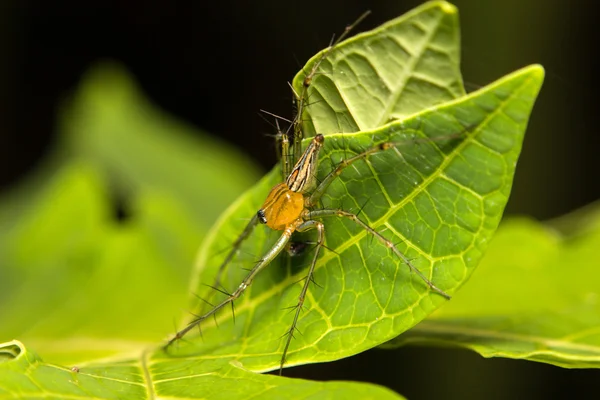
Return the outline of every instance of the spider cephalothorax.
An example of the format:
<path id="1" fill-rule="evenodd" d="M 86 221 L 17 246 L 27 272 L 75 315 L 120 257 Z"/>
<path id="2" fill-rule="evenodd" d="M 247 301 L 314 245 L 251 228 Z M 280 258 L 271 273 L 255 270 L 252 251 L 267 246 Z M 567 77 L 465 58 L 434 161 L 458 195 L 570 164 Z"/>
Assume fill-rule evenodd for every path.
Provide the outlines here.
<path id="1" fill-rule="evenodd" d="M 308 197 L 305 198 L 304 194 L 314 188 L 315 180 L 316 168 L 318 164 L 318 154 L 324 142 L 324 136 L 321 134 L 317 134 L 306 150 L 293 168 L 286 181 L 277 185 L 272 189 L 260 210 L 257 214 L 260 222 L 275 230 L 283 230 L 291 226 L 299 226 L 303 221 L 303 215 L 311 205 Z"/>

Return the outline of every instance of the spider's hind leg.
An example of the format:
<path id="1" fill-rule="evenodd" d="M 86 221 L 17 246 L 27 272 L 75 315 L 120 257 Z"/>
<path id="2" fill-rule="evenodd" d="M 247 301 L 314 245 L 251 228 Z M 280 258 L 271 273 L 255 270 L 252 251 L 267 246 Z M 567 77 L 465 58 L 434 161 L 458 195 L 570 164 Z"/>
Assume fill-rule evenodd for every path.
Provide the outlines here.
<path id="1" fill-rule="evenodd" d="M 387 239 L 354 214 L 340 209 L 322 209 L 309 212 L 308 215 L 309 218 L 317 218 L 334 216 L 347 218 L 361 227 L 374 237 L 389 249 L 407 265 L 411 271 L 417 274 L 431 289 L 445 298 L 450 300 L 451 296 L 436 286 L 436 285 L 414 266 L 410 259 L 400 252 L 394 243 Z"/>
<path id="2" fill-rule="evenodd" d="M 298 298 L 298 302 L 295 308 L 294 318 L 289 330 L 285 332 L 286 340 L 280 363 L 279 375 L 282 375 L 282 370 L 286 360 L 287 352 L 291 343 L 294 333 L 297 329 L 297 322 L 304 303 L 307 291 L 310 284 L 313 280 L 313 275 L 317 260 L 320 252 L 320 248 L 324 245 L 324 226 L 320 221 L 308 220 L 301 224 L 297 229 L 297 231 L 301 232 L 313 229 L 317 229 L 318 233 L 317 243 L 314 255 L 307 275 L 304 282 L 302 289 Z"/>

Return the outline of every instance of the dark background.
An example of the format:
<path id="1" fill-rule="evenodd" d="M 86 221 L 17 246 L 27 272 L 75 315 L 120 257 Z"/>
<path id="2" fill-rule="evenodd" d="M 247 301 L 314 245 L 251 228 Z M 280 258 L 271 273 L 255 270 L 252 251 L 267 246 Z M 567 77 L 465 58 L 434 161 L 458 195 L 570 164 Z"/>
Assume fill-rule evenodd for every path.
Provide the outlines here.
<path id="1" fill-rule="evenodd" d="M 288 117 L 292 114 L 291 93 L 287 84 L 308 58 L 328 44 L 330 38 L 368 8 L 374 12 L 357 30 L 368 30 L 415 7 L 420 1 L 315 0 L 293 1 L 88 1 L 0 0 L 0 190 L 5 190 L 35 168 L 53 140 L 56 111 L 89 66 L 99 59 L 116 59 L 125 65 L 136 77 L 151 100 L 178 117 L 242 148 L 267 170 L 276 162 L 271 135 L 273 129 L 257 115 L 260 108 Z M 600 198 L 596 140 L 598 120 L 597 81 L 599 36 L 597 7 L 593 1 L 500 1 L 462 0 L 454 2 L 460 10 L 463 40 L 463 72 L 468 89 L 474 89 L 526 65 L 540 62 L 547 70 L 547 79 L 533 112 L 507 213 L 530 215 L 543 220 L 557 216 Z M 439 397 L 462 398 L 553 398 L 565 397 L 576 389 L 590 392 L 600 374 L 595 371 L 571 371 L 540 364 L 511 360 L 487 360 L 467 351 L 409 348 L 393 352 L 376 350 L 337 363 L 297 368 L 289 373 L 313 379 L 345 379 L 364 380 L 381 383 L 413 399 Z"/>

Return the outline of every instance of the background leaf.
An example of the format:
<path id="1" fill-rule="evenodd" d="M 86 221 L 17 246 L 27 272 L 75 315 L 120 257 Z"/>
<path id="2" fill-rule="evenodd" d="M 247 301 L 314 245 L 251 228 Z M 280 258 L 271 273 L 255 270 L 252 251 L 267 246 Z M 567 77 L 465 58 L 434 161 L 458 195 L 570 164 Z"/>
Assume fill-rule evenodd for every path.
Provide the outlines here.
<path id="1" fill-rule="evenodd" d="M 597 206 L 585 211 L 586 223 L 567 237 L 539 223 L 525 218 L 510 220 L 498 231 L 483 262 L 469 284 L 450 302 L 442 307 L 428 319 L 385 346 L 392 347 L 410 343 L 459 346 L 471 349 L 486 357 L 505 357 L 538 361 L 569 368 L 600 368 L 600 278 L 595 255 L 600 244 L 600 220 Z M 563 224 L 572 219 L 581 220 L 581 213 L 561 218 Z"/>
<path id="2" fill-rule="evenodd" d="M 161 340 L 173 330 L 173 315 L 181 310 L 187 296 L 186 285 L 197 248 L 209 226 L 223 208 L 255 180 L 256 170 L 244 156 L 212 139 L 204 138 L 148 104 L 125 72 L 117 66 L 105 64 L 94 69 L 82 83 L 81 88 L 63 114 L 61 144 L 41 171 L 11 197 L 2 200 L 0 240 L 0 318 L 2 325 L 0 340 L 21 339 L 44 355 L 45 360 L 56 362 L 77 362 L 110 355 L 136 354 L 147 346 Z M 117 220 L 115 206 L 118 202 L 125 211 L 125 220 Z M 209 173 L 209 166 L 218 168 Z"/>
<path id="3" fill-rule="evenodd" d="M 222 210 L 258 179 L 259 171 L 243 153 L 225 145 L 207 135 L 198 134 L 196 130 L 181 121 L 174 119 L 148 103 L 125 72 L 115 64 L 103 64 L 92 70 L 83 82 L 76 99 L 63 115 L 61 127 L 64 132 L 66 144 L 77 156 L 92 162 L 108 173 L 117 190 L 123 192 L 123 197 L 130 199 L 147 192 L 176 193 L 177 199 L 201 229 L 208 230 Z"/>

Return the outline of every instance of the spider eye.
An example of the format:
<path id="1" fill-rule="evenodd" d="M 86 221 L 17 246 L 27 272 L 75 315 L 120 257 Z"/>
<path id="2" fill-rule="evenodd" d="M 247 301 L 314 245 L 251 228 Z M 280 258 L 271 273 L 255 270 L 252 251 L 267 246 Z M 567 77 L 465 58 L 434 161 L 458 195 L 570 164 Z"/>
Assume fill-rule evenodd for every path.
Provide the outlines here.
<path id="1" fill-rule="evenodd" d="M 266 219 L 264 210 L 262 209 L 257 212 L 257 214 L 258 218 L 260 222 L 260 223 L 265 224 L 267 223 L 267 219 Z"/>

